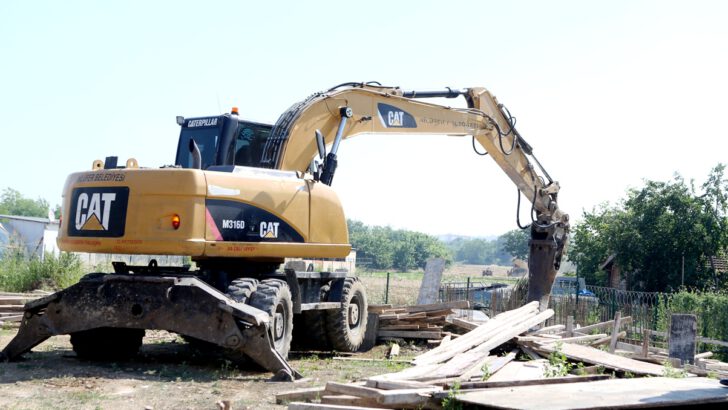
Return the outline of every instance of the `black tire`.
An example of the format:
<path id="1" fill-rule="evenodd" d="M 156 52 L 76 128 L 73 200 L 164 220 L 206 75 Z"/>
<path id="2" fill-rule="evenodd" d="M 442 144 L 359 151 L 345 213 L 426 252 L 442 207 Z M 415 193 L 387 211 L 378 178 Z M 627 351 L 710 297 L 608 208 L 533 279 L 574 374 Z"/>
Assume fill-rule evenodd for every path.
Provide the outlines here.
<path id="1" fill-rule="evenodd" d="M 326 326 L 329 340 L 334 349 L 341 351 L 356 352 L 363 342 L 367 324 L 367 301 L 365 289 L 362 283 L 356 278 L 346 278 L 344 284 L 340 301 L 342 304 L 341 308 L 326 311 Z"/>
<path id="2" fill-rule="evenodd" d="M 117 360 L 129 358 L 137 354 L 141 346 L 145 331 L 144 329 L 110 328 L 97 328 L 84 331 L 72 333 L 70 339 L 74 351 L 80 359 L 93 360 Z"/>
<path id="3" fill-rule="evenodd" d="M 237 302 L 245 304 L 249 299 L 253 292 L 255 292 L 258 286 L 258 280 L 251 278 L 240 278 L 232 281 L 228 287 L 226 293 L 226 295 Z"/>
<path id="4" fill-rule="evenodd" d="M 292 339 L 293 319 L 292 299 L 290 291 L 287 284 L 281 280 L 271 279 L 260 281 L 256 290 L 249 299 L 249 305 L 268 313 L 270 317 L 269 327 L 272 340 L 276 350 L 285 358 L 289 354 Z"/>

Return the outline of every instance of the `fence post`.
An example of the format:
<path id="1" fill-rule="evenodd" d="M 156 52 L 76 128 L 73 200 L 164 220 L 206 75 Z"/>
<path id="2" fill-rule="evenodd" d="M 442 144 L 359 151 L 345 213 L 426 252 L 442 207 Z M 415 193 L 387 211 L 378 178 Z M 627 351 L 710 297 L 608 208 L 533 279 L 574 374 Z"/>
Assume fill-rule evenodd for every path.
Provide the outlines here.
<path id="1" fill-rule="evenodd" d="M 572 313 L 574 317 L 578 320 L 579 320 L 578 309 L 579 311 L 579 300 L 580 286 L 578 274 L 578 270 L 577 272 L 576 279 L 575 300 L 575 307 L 573 313 Z"/>
<path id="2" fill-rule="evenodd" d="M 466 300 L 470 301 L 469 294 L 470 284 L 471 282 L 470 277 L 467 277 L 466 292 Z"/>
<path id="3" fill-rule="evenodd" d="M 491 298 L 491 318 L 496 316 L 497 314 L 497 294 L 496 290 L 492 290 L 494 291 L 490 292 Z"/>
<path id="4" fill-rule="evenodd" d="M 385 295 L 385 300 L 384 304 L 388 304 L 388 298 L 390 282 L 390 272 L 387 272 L 386 280 Z"/>

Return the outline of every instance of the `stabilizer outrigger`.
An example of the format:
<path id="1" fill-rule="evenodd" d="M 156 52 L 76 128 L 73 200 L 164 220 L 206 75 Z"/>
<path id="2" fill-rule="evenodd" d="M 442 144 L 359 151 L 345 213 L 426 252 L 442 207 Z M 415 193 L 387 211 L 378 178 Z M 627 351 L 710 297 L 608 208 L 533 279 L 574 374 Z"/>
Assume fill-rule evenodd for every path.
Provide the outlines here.
<path id="1" fill-rule="evenodd" d="M 274 373 L 274 380 L 293 380 L 301 377 L 275 349 L 272 343 L 269 330 L 269 315 L 259 309 L 234 301 L 196 277 L 190 276 L 148 276 L 105 274 L 93 275 L 66 289 L 26 304 L 22 321 L 17 335 L 5 348 L 2 353 L 4 360 L 14 360 L 51 336 L 76 333 L 103 328 L 126 329 L 157 329 L 170 331 L 214 344 L 233 351 L 243 353 L 265 369 Z M 97 340 L 102 346 L 105 340 Z"/>

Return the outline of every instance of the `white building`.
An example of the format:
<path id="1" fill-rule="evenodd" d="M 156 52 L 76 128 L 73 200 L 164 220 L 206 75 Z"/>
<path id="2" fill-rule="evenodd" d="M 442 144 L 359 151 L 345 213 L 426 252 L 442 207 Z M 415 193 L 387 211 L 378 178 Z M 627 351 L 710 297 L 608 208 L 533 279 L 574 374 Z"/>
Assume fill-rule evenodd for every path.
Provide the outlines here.
<path id="1" fill-rule="evenodd" d="M 45 218 L 5 215 L 0 215 L 0 247 L 4 250 L 12 246 L 19 246 L 23 247 L 26 254 L 30 256 L 35 255 L 42 259 L 46 253 L 51 253 L 57 256 L 60 252 L 56 243 L 59 227 L 59 222 Z"/>

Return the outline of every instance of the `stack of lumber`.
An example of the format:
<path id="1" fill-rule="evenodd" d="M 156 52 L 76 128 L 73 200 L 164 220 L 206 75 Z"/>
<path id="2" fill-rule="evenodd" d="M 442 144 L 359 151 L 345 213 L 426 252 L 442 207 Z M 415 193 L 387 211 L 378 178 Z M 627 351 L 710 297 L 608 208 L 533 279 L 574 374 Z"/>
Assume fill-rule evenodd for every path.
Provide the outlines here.
<path id="1" fill-rule="evenodd" d="M 382 340 L 401 339 L 424 339 L 432 341 L 440 341 L 444 338 L 453 336 L 442 328 L 448 324 L 447 318 L 455 313 L 454 309 L 466 309 L 470 306 L 468 301 L 455 301 L 451 302 L 422 305 L 395 307 L 390 305 L 370 306 L 370 312 L 379 314 L 379 326 L 377 332 L 377 338 Z"/>
<path id="2" fill-rule="evenodd" d="M 413 367 L 398 372 L 371 377 L 363 382 L 353 383 L 339 383 L 329 382 L 323 387 L 302 390 L 276 395 L 278 403 L 301 400 L 311 400 L 320 399 L 321 403 L 311 403 L 297 402 L 289 404 L 289 409 L 332 409 L 338 406 L 350 406 L 378 408 L 437 408 L 442 400 L 440 396 L 454 382 L 468 383 L 473 378 L 481 381 L 485 368 L 490 376 L 517 358 L 517 348 L 503 356 L 490 355 L 492 350 L 548 320 L 554 314 L 550 309 L 539 313 L 538 302 L 532 302 L 518 309 L 500 314 L 466 334 L 451 340 L 413 359 Z"/>
<path id="3" fill-rule="evenodd" d="M 544 322 L 553 316 L 553 311 L 549 309 L 543 312 L 539 312 L 537 302 L 532 302 L 520 308 L 500 314 L 469 332 L 416 357 L 412 362 L 415 366 L 397 373 L 388 374 L 377 376 L 377 380 L 403 380 L 448 382 L 482 377 L 484 367 L 488 368 L 491 374 L 516 357 L 516 352 L 512 352 L 504 356 L 490 356 L 490 351 L 519 335 Z"/>
<path id="4" fill-rule="evenodd" d="M 25 303 L 48 294 L 48 292 L 40 291 L 35 291 L 31 293 L 10 293 L 4 292 L 0 293 L 0 324 L 20 322 L 23 316 L 24 307 Z"/>
<path id="5" fill-rule="evenodd" d="M 538 312 L 538 303 L 534 302 L 517 309 L 503 313 L 476 327 L 471 331 L 414 358 L 412 367 L 399 372 L 380 375 L 355 383 L 329 383 L 321 387 L 285 393 L 277 396 L 277 403 L 293 402 L 288 409 L 441 408 L 442 400 L 450 395 L 455 384 L 463 396 L 472 396 L 481 392 L 498 391 L 498 395 L 511 394 L 512 403 L 519 403 L 518 391 L 529 388 L 537 394 L 542 389 L 550 388 L 574 394 L 588 387 L 567 387 L 575 383 L 603 383 L 615 375 L 650 376 L 662 376 L 666 374 L 667 351 L 646 345 L 640 346 L 632 345 L 619 341 L 626 336 L 623 327 L 631 322 L 631 318 L 617 314 L 614 320 L 576 328 L 571 320 L 566 324 L 537 328 L 554 314 L 551 310 Z M 695 355 L 695 365 L 683 366 L 686 371 L 702 376 L 707 375 L 728 376 L 728 364 L 711 359 L 712 352 Z M 566 376 L 548 377 L 553 365 L 547 358 L 556 351 L 573 363 L 582 363 L 586 365 Z M 491 351 L 499 347 L 504 354 L 491 356 Z M 530 361 L 515 361 L 516 356 L 531 357 Z M 640 382 L 625 379 L 623 383 L 634 383 L 639 391 Z M 510 341 L 516 341 L 505 349 L 501 345 Z M 320 400 L 320 403 L 302 402 Z"/>

